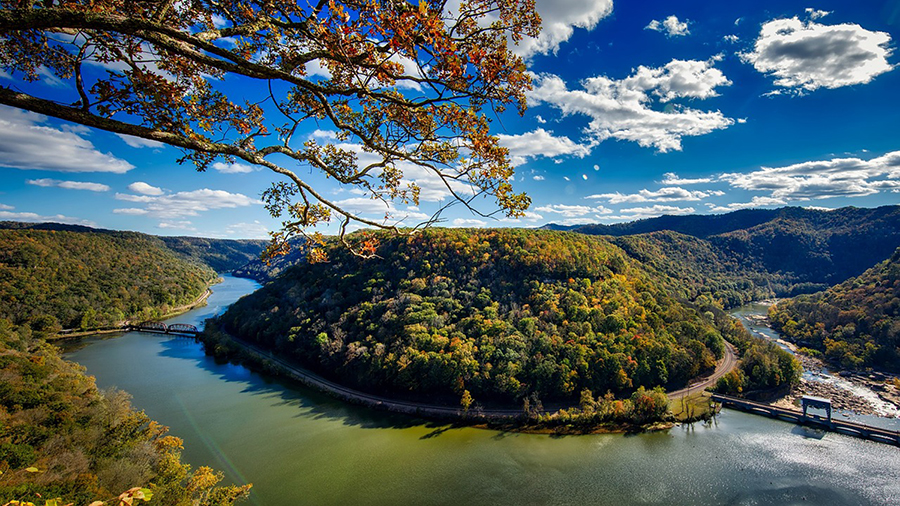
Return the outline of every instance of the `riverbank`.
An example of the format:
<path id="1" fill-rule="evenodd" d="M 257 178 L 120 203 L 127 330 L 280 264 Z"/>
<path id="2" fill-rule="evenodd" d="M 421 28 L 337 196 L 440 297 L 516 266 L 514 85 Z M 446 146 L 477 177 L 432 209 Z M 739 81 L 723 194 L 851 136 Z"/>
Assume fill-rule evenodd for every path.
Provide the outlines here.
<path id="1" fill-rule="evenodd" d="M 749 315 L 745 313 L 744 318 L 756 325 L 768 328 L 776 336 L 772 339 L 791 351 L 800 362 L 805 372 L 801 377 L 801 382 L 781 397 L 768 401 L 771 405 L 788 409 L 797 409 L 800 405 L 800 400 L 804 394 L 832 399 L 833 408 L 857 414 L 891 418 L 900 418 L 900 376 L 883 373 L 866 373 L 843 371 L 837 374 L 830 371 L 827 364 L 820 359 L 803 353 L 796 345 L 784 340 L 772 329 L 767 316 L 763 314 Z"/>
<path id="2" fill-rule="evenodd" d="M 83 330 L 69 329 L 65 329 L 54 335 L 46 338 L 48 342 L 63 340 L 75 339 L 99 335 L 113 334 L 127 331 L 129 327 L 129 321 L 126 320 L 114 326 L 105 327 Z M 206 305 L 209 298 L 213 293 L 210 287 L 223 282 L 223 277 L 218 277 L 207 282 L 207 287 L 203 293 L 190 303 L 172 308 L 166 313 L 161 316 L 157 319 L 162 320 L 175 317 Z"/>

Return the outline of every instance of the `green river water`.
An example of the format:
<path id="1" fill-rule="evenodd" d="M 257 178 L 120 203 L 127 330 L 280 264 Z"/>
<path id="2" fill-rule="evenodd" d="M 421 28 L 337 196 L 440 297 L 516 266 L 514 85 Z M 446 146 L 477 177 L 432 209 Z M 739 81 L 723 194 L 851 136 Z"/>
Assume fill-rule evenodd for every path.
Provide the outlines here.
<path id="1" fill-rule="evenodd" d="M 220 364 L 204 354 L 201 345 L 189 339 L 128 332 L 118 337 L 88 339 L 65 356 L 85 366 L 101 387 L 117 386 L 133 395 L 133 404 L 185 440 L 185 460 L 193 465 L 209 465 L 225 472 L 228 482 L 255 484 L 249 504 L 262 505 L 555 505 L 582 504 L 605 505 L 900 505 L 900 448 L 830 433 L 817 433 L 786 423 L 725 409 L 711 425 L 697 424 L 649 434 L 569 436 L 527 435 L 438 425 L 414 418 L 377 412 L 336 401 L 313 391 L 280 382 L 235 365 Z M 224 283 L 216 285 L 208 306 L 175 318 L 171 322 L 200 323 L 257 286 L 253 281 L 226 276 Z"/>

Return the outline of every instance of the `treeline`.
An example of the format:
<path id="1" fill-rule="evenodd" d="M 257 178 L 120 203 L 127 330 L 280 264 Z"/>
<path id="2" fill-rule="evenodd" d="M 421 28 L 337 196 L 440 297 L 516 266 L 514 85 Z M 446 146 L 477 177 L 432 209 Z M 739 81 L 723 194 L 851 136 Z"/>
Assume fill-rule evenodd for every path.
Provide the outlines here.
<path id="1" fill-rule="evenodd" d="M 884 206 L 874 210 L 850 207 L 827 211 L 789 207 L 773 210 L 745 210 L 719 215 L 697 216 L 666 216 L 617 225 L 587 225 L 568 228 L 577 233 L 616 236 L 615 242 L 637 259 L 652 265 L 669 276 L 686 282 L 689 295 L 696 298 L 703 296 L 725 308 L 733 307 L 764 296 L 788 297 L 818 291 L 857 275 L 886 258 L 900 245 L 900 206 Z"/>
<path id="2" fill-rule="evenodd" d="M 872 366 L 900 372 L 900 248 L 891 257 L 868 270 L 861 275 L 822 292 L 781 302 L 770 309 L 769 316 L 774 328 L 783 335 L 801 345 L 821 353 L 829 360 L 843 367 L 852 369 Z"/>
<path id="3" fill-rule="evenodd" d="M 43 336 L 34 334 L 29 326 L 18 327 L 0 319 L 0 474 L 0 505 L 15 500 L 40 504 L 60 498 L 59 504 L 87 505 L 99 500 L 113 505 L 121 493 L 136 487 L 147 488 L 152 494 L 152 504 L 178 506 L 227 505 L 247 495 L 250 487 L 216 486 L 223 476 L 204 466 L 193 470 L 180 461 L 181 439 L 166 435 L 167 429 L 131 407 L 128 395 L 120 391 L 98 391 L 92 377 L 85 375 L 81 367 L 61 359 L 56 348 L 43 342 Z"/>
<path id="4" fill-rule="evenodd" d="M 189 260 L 168 249 L 156 238 L 139 233 L 16 229 L 0 229 L 0 320 L 6 320 L 15 325 L 28 325 L 35 331 L 50 332 L 66 329 L 84 329 L 115 324 L 127 319 L 144 320 L 156 318 L 173 308 L 194 301 L 216 277 L 215 271 L 200 262 Z"/>
<path id="5" fill-rule="evenodd" d="M 360 390 L 409 396 L 440 396 L 455 404 L 466 391 L 478 402 L 521 403 L 532 395 L 544 401 L 577 400 L 581 390 L 629 394 L 640 387 L 679 386 L 703 372 L 710 371 L 724 352 L 724 341 L 714 325 L 699 312 L 677 301 L 620 249 L 601 238 L 547 231 L 521 230 L 458 230 L 431 229 L 409 238 L 381 237 L 380 259 L 361 260 L 337 245 L 328 250 L 329 263 L 299 264 L 257 292 L 234 304 L 218 321 L 226 331 L 278 351 L 327 376 Z"/>

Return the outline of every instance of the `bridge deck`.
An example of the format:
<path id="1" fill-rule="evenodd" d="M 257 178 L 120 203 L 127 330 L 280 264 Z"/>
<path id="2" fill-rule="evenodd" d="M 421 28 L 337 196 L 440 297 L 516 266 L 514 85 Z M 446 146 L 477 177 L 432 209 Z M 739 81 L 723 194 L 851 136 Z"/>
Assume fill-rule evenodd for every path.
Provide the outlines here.
<path id="1" fill-rule="evenodd" d="M 803 425 L 807 425 L 849 435 L 900 446 L 900 432 L 848 421 L 829 419 L 813 415 L 805 415 L 801 412 L 777 407 L 740 398 L 717 394 L 712 394 L 712 400 L 720 403 L 724 406 L 740 409 L 749 413 L 759 414 Z"/>

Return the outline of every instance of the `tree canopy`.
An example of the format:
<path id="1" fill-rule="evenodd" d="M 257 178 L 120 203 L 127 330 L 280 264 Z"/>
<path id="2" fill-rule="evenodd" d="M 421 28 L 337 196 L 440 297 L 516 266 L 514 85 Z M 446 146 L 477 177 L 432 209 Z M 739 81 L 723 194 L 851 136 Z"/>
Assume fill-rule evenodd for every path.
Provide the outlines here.
<path id="1" fill-rule="evenodd" d="M 279 174 L 262 197 L 273 216 L 282 219 L 283 229 L 273 236 L 272 253 L 278 253 L 299 233 L 319 245 L 321 236 L 310 228 L 333 219 L 340 224 L 341 238 L 351 223 L 399 232 L 401 224 L 388 210 L 383 220 L 372 220 L 344 208 L 316 190 L 299 169 L 312 169 L 383 202 L 418 204 L 420 187 L 403 174 L 414 170 L 437 179 L 451 198 L 422 226 L 437 220 L 447 205 L 461 203 L 479 214 L 481 197 L 494 198 L 498 211 L 510 216 L 521 215 L 531 202 L 525 194 L 516 194 L 508 181 L 513 171 L 506 151 L 491 134 L 488 113 L 513 106 L 522 111 L 530 81 L 523 62 L 510 48 L 523 37 L 537 36 L 541 25 L 532 0 L 467 0 L 455 5 L 445 0 L 322 0 L 312 3 L 289 0 L 213 1 L 48 0 L 39 2 L 0 1 L 0 66 L 21 83 L 0 90 L 0 103 L 113 132 L 165 143 L 183 149 L 182 162 L 193 162 L 201 171 L 217 160 L 242 160 Z M 71 96 L 42 96 L 34 82 L 47 72 L 71 84 Z M 312 123 L 335 134 L 330 142 L 296 140 L 295 134 Z M 351 245 L 358 254 L 373 254 L 371 240 Z M 247 82 L 240 94 L 223 85 L 228 80 Z"/>

